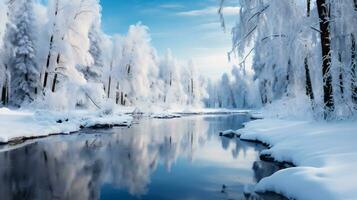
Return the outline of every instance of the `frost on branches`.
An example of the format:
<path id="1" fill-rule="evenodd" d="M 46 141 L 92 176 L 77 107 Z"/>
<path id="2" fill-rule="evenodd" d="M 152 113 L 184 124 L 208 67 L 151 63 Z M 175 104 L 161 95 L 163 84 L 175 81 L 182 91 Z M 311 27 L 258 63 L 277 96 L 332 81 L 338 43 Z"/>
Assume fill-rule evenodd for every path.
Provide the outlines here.
<path id="1" fill-rule="evenodd" d="M 109 104 L 116 105 L 148 108 L 153 107 L 160 107 L 165 109 L 203 106 L 202 101 L 206 96 L 205 79 L 198 75 L 192 62 L 186 64 L 178 61 L 169 51 L 162 59 L 158 56 L 155 49 L 152 45 L 148 27 L 138 24 L 130 26 L 127 34 L 110 36 L 105 34 L 101 29 L 101 7 L 98 0 L 50 0 L 45 4 L 32 0 L 0 1 L 0 96 L 1 104 L 20 107 L 53 109 L 62 110 L 79 108 L 88 109 L 99 109 Z"/>
<path id="2" fill-rule="evenodd" d="M 242 0 L 238 3 L 241 7 L 236 25 L 232 30 L 233 38 L 233 44 L 230 56 L 238 55 L 243 65 L 248 57 L 252 57 L 252 70 L 254 74 L 254 81 L 258 84 L 260 100 L 263 105 L 274 103 L 276 100 L 294 98 L 304 95 L 308 97 L 306 103 L 316 116 L 327 118 L 343 118 L 356 114 L 357 103 L 356 74 L 356 40 L 357 26 L 350 24 L 357 20 L 357 1 L 323 0 L 291 1 L 269 0 Z M 224 0 L 222 0 L 221 14 L 224 9 Z"/>
<path id="3" fill-rule="evenodd" d="M 8 14 L 9 20 L 6 25 L 5 40 L 6 57 L 5 58 L 6 80 L 5 84 L 9 84 L 7 90 L 11 91 L 9 98 L 10 102 L 9 103 L 16 106 L 20 106 L 21 104 L 33 101 L 38 93 L 39 79 L 40 73 L 35 58 L 36 53 L 35 50 L 35 34 L 34 30 L 35 28 L 32 0 L 27 0 L 18 5 L 11 5 L 11 8 Z"/>

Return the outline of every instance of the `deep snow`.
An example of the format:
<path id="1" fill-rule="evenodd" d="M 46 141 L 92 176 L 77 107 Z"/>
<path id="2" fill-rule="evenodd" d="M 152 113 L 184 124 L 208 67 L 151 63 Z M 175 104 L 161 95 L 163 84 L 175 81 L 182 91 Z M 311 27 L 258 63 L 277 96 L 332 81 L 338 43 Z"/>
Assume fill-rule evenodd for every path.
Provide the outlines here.
<path id="1" fill-rule="evenodd" d="M 132 119 L 132 117 L 126 114 L 116 112 L 110 113 L 103 111 L 84 111 L 76 110 L 78 111 L 59 112 L 44 110 L 29 111 L 23 110 L 11 110 L 7 108 L 0 108 L 0 143 L 6 143 L 10 141 L 35 137 L 45 136 L 53 134 L 68 134 L 77 131 L 82 128 L 87 127 L 91 127 L 97 125 L 109 125 L 107 126 L 117 125 L 130 126 Z"/>
<path id="2" fill-rule="evenodd" d="M 283 162 L 291 162 L 297 167 L 288 168 L 277 172 L 271 176 L 263 179 L 254 187 L 257 192 L 271 191 L 279 193 L 291 198 L 302 200 L 331 199 L 357 199 L 357 172 L 356 168 L 357 164 L 357 121 L 351 121 L 323 122 L 309 121 L 302 121 L 267 118 L 246 123 L 244 128 L 238 131 L 241 135 L 241 139 L 250 140 L 257 140 L 270 145 L 271 148 L 262 151 L 261 154 L 271 155 L 276 161 Z"/>

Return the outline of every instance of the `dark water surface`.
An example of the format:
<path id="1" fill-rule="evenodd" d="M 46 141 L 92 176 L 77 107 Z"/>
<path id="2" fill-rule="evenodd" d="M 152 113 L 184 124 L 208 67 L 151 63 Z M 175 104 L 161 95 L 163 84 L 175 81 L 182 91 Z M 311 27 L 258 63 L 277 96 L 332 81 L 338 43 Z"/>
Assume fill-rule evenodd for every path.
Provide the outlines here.
<path id="1" fill-rule="evenodd" d="M 0 199 L 73 199 L 77 200 L 92 199 L 145 199 L 152 200 L 169 199 L 176 200 L 244 199 L 243 191 L 245 185 L 253 185 L 262 178 L 271 174 L 280 168 L 272 164 L 259 161 L 259 152 L 264 148 L 260 145 L 242 142 L 236 139 L 223 138 L 218 136 L 219 131 L 240 128 L 249 118 L 245 115 L 222 115 L 218 116 L 194 116 L 168 120 L 150 119 L 139 120 L 130 128 L 118 128 L 107 130 L 84 130 L 79 134 L 68 136 L 56 136 L 38 140 L 29 141 L 16 148 L 0 147 Z M 268 196 L 264 199 L 277 199 Z"/>

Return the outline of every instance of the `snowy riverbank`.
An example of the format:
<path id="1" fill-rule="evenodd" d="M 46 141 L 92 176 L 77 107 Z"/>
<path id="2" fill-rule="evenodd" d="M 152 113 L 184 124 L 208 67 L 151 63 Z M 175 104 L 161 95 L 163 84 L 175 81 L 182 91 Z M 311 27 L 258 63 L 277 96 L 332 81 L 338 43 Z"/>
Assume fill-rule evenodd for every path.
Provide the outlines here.
<path id="1" fill-rule="evenodd" d="M 0 108 L 0 143 L 5 143 L 17 140 L 39 137 L 55 134 L 68 134 L 79 130 L 86 127 L 107 126 L 107 127 L 114 126 L 129 126 L 132 120 L 132 116 L 118 112 L 108 113 L 104 111 L 80 111 L 58 112 L 46 110 L 27 111 L 25 110 L 10 110 L 6 108 Z"/>
<path id="2" fill-rule="evenodd" d="M 55 134 L 69 134 L 77 131 L 83 128 L 98 128 L 116 126 L 130 126 L 132 119 L 132 115 L 136 115 L 136 114 L 148 117 L 166 119 L 180 117 L 184 115 L 205 114 L 231 114 L 236 113 L 249 114 L 248 110 L 209 109 L 184 109 L 160 110 L 151 111 L 147 110 L 140 110 L 133 107 L 120 107 L 113 109 L 95 111 L 80 110 L 61 112 L 37 109 L 38 110 L 11 110 L 7 108 L 0 108 L 0 143 L 7 143 L 9 142 L 38 137 L 42 137 Z"/>
<path id="3" fill-rule="evenodd" d="M 277 172 L 271 176 L 260 181 L 254 189 L 258 192 L 273 191 L 288 197 L 301 200 L 307 200 L 322 199 L 326 200 L 333 199 L 357 199 L 357 173 L 356 169 L 357 163 L 357 121 L 325 122 L 299 121 L 290 120 L 270 119 L 266 119 L 247 122 L 246 127 L 238 131 L 241 135 L 241 139 L 250 140 L 257 140 L 269 145 L 272 148 L 262 151 L 262 154 L 272 156 L 276 161 L 293 163 L 297 167 L 288 168 Z"/>

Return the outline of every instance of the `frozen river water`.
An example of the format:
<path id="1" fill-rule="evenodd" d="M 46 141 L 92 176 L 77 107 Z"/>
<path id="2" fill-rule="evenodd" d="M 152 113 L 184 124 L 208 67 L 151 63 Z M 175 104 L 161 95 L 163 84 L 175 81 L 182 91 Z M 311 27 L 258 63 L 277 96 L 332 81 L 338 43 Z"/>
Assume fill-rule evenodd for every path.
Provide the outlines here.
<path id="1" fill-rule="evenodd" d="M 247 115 L 229 115 L 191 116 L 174 119 L 138 119 L 131 128 L 118 128 L 103 130 L 83 130 L 78 134 L 67 136 L 55 136 L 42 139 L 29 141 L 15 148 L 2 148 L 0 155 L 0 199 L 127 199 L 146 199 L 150 200 L 169 199 L 175 200 L 194 199 L 244 199 L 243 193 L 245 185 L 253 185 L 262 178 L 271 174 L 280 169 L 276 165 L 259 160 L 259 153 L 264 147 L 258 144 L 244 142 L 234 139 L 219 137 L 219 132 L 228 129 L 239 129 L 243 123 L 250 119 Z M 264 196 L 263 199 L 279 199 L 278 197 Z"/>

